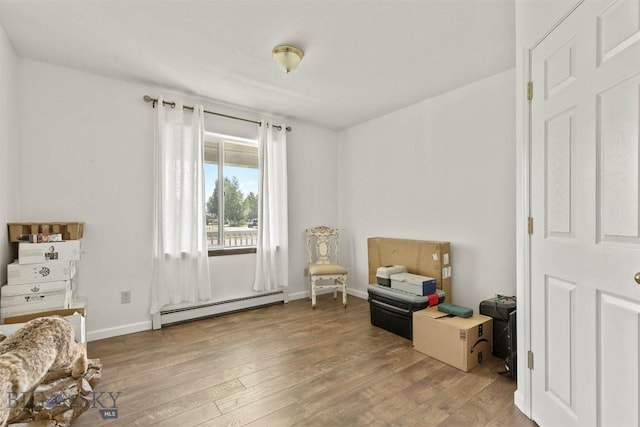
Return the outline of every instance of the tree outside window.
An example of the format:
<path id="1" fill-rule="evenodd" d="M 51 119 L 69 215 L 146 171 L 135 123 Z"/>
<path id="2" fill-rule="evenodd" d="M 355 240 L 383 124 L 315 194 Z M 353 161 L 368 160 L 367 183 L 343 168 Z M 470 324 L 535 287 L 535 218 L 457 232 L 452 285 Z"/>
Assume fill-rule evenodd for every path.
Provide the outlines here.
<path id="1" fill-rule="evenodd" d="M 257 195 L 250 191 L 245 197 L 241 191 L 238 177 L 224 177 L 224 217 L 226 222 L 235 227 L 246 225 L 253 219 L 257 217 L 258 205 L 258 200 Z M 207 212 L 211 218 L 218 218 L 219 202 L 219 195 L 218 180 L 216 180 L 213 193 L 209 198 L 207 202 Z"/>

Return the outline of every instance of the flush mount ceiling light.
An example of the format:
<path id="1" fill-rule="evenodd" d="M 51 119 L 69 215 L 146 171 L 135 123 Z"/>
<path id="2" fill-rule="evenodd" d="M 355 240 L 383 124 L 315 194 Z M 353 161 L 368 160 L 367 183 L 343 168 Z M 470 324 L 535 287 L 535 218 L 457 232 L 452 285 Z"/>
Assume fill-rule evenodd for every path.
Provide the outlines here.
<path id="1" fill-rule="evenodd" d="M 272 53 L 273 58 L 280 67 L 283 68 L 286 73 L 289 73 L 295 69 L 299 64 L 304 56 L 304 52 L 300 49 L 294 46 L 290 45 L 279 45 L 273 48 Z"/>

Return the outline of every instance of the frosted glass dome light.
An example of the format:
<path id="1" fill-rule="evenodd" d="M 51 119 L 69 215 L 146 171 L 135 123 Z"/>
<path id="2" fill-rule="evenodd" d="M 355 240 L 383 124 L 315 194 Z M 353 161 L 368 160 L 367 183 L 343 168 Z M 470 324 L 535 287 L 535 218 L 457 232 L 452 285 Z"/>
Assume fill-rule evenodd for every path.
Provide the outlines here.
<path id="1" fill-rule="evenodd" d="M 280 67 L 283 68 L 286 73 L 289 73 L 295 69 L 299 64 L 304 56 L 304 52 L 300 49 L 294 46 L 288 45 L 279 45 L 273 48 L 272 53 L 273 58 Z"/>

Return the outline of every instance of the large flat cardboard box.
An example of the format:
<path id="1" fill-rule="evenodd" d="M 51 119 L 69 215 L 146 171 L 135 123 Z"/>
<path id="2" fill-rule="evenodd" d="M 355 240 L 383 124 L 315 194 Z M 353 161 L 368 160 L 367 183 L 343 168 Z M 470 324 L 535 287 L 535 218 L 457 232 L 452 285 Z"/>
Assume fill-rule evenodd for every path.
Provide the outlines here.
<path id="1" fill-rule="evenodd" d="M 432 307 L 413 313 L 413 341 L 414 349 L 466 372 L 470 371 L 492 357 L 492 333 L 493 319 L 487 316 L 476 314 L 468 318 L 453 316 L 438 311 L 437 307 Z"/>
<path id="2" fill-rule="evenodd" d="M 401 265 L 406 267 L 409 273 L 435 278 L 437 288 L 445 291 L 445 302 L 452 302 L 451 288 L 452 284 L 450 242 L 418 240 L 377 237 L 368 238 L 368 258 L 369 284 L 376 283 L 376 274 L 378 267 L 390 265 Z"/>

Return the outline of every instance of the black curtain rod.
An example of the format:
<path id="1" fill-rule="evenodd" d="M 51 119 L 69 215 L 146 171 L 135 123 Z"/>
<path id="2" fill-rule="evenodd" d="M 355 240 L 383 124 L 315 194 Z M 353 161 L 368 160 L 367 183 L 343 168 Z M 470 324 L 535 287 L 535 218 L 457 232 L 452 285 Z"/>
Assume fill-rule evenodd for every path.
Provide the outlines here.
<path id="1" fill-rule="evenodd" d="M 224 114 L 206 110 L 204 110 L 204 113 L 223 117 L 247 122 L 256 124 L 261 126 L 261 122 L 257 121 L 234 116 Z M 144 95 L 142 99 L 146 102 L 151 102 L 154 109 L 158 102 L 158 98 L 153 98 L 148 95 Z M 175 109 L 176 103 L 162 100 L 164 106 L 168 105 Z M 185 105 L 182 108 L 193 111 L 194 107 Z M 278 130 L 282 130 L 283 127 L 280 125 L 271 125 Z M 288 125 L 286 128 L 286 132 L 291 132 L 292 128 Z"/>

